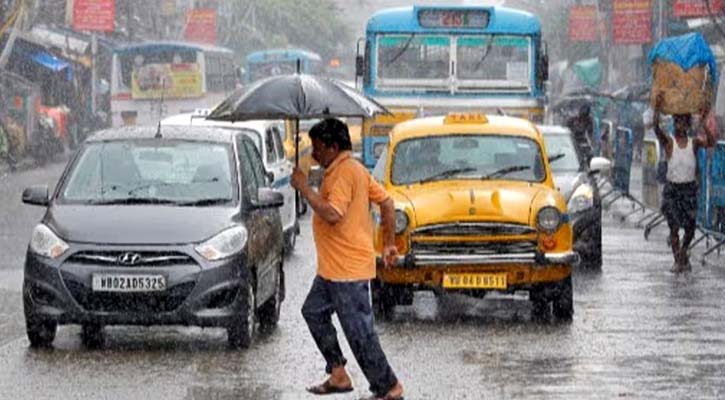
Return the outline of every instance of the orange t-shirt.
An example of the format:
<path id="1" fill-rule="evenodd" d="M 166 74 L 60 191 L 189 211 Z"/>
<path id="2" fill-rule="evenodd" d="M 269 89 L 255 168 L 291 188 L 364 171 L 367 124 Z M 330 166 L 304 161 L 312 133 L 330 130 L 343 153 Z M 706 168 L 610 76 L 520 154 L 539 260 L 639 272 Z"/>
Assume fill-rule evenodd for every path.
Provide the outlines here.
<path id="1" fill-rule="evenodd" d="M 373 245 L 373 228 L 370 213 L 370 202 L 381 204 L 390 197 L 380 184 L 376 182 L 362 164 L 353 159 L 350 151 L 343 151 L 327 168 L 320 189 L 320 194 L 343 218 L 335 225 L 329 224 L 315 213 L 313 217 L 313 231 L 318 257 L 318 275 L 327 280 L 338 281 L 368 280 L 375 278 L 375 253 Z"/>

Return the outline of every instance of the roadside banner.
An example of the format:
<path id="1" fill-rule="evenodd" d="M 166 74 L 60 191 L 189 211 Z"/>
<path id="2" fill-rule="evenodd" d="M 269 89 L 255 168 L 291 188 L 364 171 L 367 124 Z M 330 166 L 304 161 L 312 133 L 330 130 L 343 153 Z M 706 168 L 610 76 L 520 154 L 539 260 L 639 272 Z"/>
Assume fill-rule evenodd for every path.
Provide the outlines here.
<path id="1" fill-rule="evenodd" d="M 159 99 L 163 98 L 170 99 L 188 98 L 199 97 L 202 95 L 202 78 L 198 64 L 194 63 L 181 63 L 177 64 L 147 64 L 133 71 L 132 78 L 132 99 Z"/>
<path id="2" fill-rule="evenodd" d="M 709 16 L 711 12 L 714 15 L 719 15 L 723 9 L 722 4 L 723 6 L 722 0 L 674 0 L 673 7 L 673 17 L 700 17 Z"/>
<path id="3" fill-rule="evenodd" d="M 217 11 L 214 9 L 193 9 L 188 12 L 186 22 L 184 33 L 184 39 L 191 42 L 215 45 L 217 41 Z"/>
<path id="4" fill-rule="evenodd" d="M 597 14 L 597 10 L 596 6 L 571 6 L 569 9 L 569 41 L 592 42 L 597 41 L 599 37 L 598 33 Z"/>
<path id="5" fill-rule="evenodd" d="M 614 0 L 613 5 L 613 15 L 612 19 L 613 27 L 612 39 L 614 44 L 625 45 L 650 43 L 652 40 L 652 15 L 651 0 Z"/>
<path id="6" fill-rule="evenodd" d="M 73 0 L 73 30 L 78 31 L 105 32 L 111 32 L 115 30 L 115 0 Z"/>

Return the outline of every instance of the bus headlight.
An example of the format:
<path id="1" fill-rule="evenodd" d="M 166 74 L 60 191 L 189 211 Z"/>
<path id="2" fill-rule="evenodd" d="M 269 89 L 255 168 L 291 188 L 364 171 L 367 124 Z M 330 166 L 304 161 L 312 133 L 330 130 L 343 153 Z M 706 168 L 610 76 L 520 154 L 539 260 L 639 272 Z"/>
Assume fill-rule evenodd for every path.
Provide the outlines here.
<path id="1" fill-rule="evenodd" d="M 537 215 L 537 227 L 541 230 L 547 233 L 551 234 L 557 231 L 560 226 L 562 222 L 562 216 L 558 209 L 554 207 L 549 206 L 541 208 Z"/>

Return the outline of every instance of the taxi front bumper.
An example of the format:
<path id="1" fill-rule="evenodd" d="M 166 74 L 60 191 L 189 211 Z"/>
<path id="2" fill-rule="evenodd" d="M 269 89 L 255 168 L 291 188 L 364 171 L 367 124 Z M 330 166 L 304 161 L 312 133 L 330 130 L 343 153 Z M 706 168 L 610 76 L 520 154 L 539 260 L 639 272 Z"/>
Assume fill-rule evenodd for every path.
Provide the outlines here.
<path id="1" fill-rule="evenodd" d="M 490 265 L 520 264 L 537 266 L 556 265 L 562 265 L 575 266 L 579 264 L 580 260 L 579 254 L 573 251 L 566 252 L 544 253 L 537 252 L 510 254 L 487 254 L 483 255 L 475 254 L 410 254 L 399 256 L 396 263 L 396 267 L 408 269 L 414 269 L 419 267 L 442 266 L 440 267 L 453 266 Z M 377 261 L 378 267 L 383 265 L 382 259 L 378 256 Z"/>

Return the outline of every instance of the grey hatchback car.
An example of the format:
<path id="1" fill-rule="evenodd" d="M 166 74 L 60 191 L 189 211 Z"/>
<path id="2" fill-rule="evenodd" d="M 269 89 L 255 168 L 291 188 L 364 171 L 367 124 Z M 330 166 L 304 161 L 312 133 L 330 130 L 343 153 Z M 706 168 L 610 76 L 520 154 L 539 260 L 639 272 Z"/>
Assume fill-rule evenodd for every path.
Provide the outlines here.
<path id="1" fill-rule="evenodd" d="M 269 187 L 269 180 L 255 145 L 246 135 L 236 131 L 203 127 L 117 128 L 99 132 L 86 140 L 70 161 L 51 195 L 47 186 L 32 186 L 23 192 L 23 202 L 48 208 L 33 232 L 26 255 L 23 289 L 24 312 L 28 337 L 32 346 L 52 345 L 58 324 L 80 324 L 83 342 L 91 346 L 103 343 L 103 327 L 107 325 L 189 325 L 226 328 L 231 347 L 248 347 L 253 340 L 257 324 L 273 328 L 277 323 L 284 295 L 283 238 L 279 209 L 283 202 L 283 196 Z"/>

